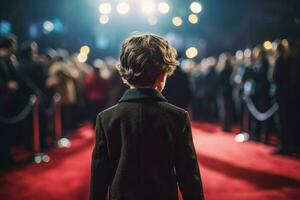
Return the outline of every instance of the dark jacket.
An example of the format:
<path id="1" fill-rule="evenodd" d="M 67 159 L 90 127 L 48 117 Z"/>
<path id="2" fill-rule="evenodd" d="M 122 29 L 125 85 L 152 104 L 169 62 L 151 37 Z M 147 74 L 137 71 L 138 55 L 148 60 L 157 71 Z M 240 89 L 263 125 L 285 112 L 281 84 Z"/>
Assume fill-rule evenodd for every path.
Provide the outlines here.
<path id="1" fill-rule="evenodd" d="M 226 97 L 232 97 L 233 89 L 231 82 L 231 76 L 233 71 L 231 66 L 227 65 L 225 65 L 225 68 L 220 72 L 219 77 L 218 85 L 219 91 L 221 96 Z"/>
<path id="2" fill-rule="evenodd" d="M 26 80 L 24 75 L 20 70 L 18 65 L 11 60 L 15 57 L 13 56 L 8 56 L 0 59 L 0 116 L 7 117 L 11 117 L 16 115 L 21 112 L 28 103 L 31 94 L 33 90 L 32 89 Z M 7 85 L 9 81 L 14 81 L 18 84 L 17 90 L 13 91 L 7 89 Z"/>
<path id="3" fill-rule="evenodd" d="M 28 84 L 30 84 L 33 89 L 33 92 L 41 98 L 46 89 L 45 81 L 47 78 L 47 76 L 43 69 L 44 67 L 42 63 L 35 61 L 31 59 L 21 59 L 19 63 L 20 63 L 20 70 L 25 77 L 26 77 Z"/>
<path id="4" fill-rule="evenodd" d="M 178 200 L 177 187 L 177 182 L 181 191 L 184 200 L 200 200 L 204 199 L 201 180 L 195 151 L 192 139 L 191 128 L 187 112 L 169 103 L 160 93 L 153 89 L 148 88 L 128 89 L 121 99 L 118 104 L 100 113 L 97 118 L 96 125 L 96 143 L 92 154 L 91 183 L 90 200 L 105 200 L 107 195 L 113 200 Z"/>
<path id="5" fill-rule="evenodd" d="M 181 108 L 185 109 L 188 107 L 191 100 L 191 91 L 188 76 L 178 67 L 174 72 L 172 76 L 168 78 L 168 81 L 164 90 L 163 95 L 167 98 L 169 102 Z"/>

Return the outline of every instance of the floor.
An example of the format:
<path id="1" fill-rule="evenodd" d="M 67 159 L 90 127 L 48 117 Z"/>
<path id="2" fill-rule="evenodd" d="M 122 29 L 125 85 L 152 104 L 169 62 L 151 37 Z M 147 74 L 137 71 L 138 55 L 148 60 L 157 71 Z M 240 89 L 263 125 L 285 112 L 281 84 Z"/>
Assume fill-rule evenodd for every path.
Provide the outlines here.
<path id="1" fill-rule="evenodd" d="M 300 200 L 300 159 L 292 157 L 272 155 L 274 147 L 265 145 L 260 143 L 250 142 L 241 143 L 235 142 L 235 133 L 224 133 L 218 125 L 206 123 L 193 123 L 193 138 L 197 153 L 205 194 L 207 200 Z M 30 163 L 18 166 L 7 172 L 0 172 L 0 199 L 7 200 L 87 200 L 89 191 L 90 158 L 94 140 L 94 134 L 91 125 L 86 125 L 74 132 L 71 138 L 71 147 L 66 149 L 60 148 L 51 149 L 48 153 L 51 159 L 49 163 L 34 164 Z"/>

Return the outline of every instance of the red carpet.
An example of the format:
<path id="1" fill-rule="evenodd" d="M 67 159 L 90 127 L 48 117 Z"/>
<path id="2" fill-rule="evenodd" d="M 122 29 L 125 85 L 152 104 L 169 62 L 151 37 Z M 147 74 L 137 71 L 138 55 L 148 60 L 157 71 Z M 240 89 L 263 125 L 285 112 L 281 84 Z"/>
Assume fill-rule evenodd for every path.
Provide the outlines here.
<path id="1" fill-rule="evenodd" d="M 235 143 L 233 134 L 224 134 L 219 127 L 215 125 L 204 123 L 194 123 L 193 128 L 194 140 L 199 159 L 206 198 L 208 200 L 300 200 L 300 160 L 290 157 L 269 155 L 275 148 L 256 143 L 251 142 L 243 143 Z M 29 164 L 18 167 L 8 172 L 0 172 L 0 200 L 86 200 L 88 197 L 90 165 L 90 159 L 93 142 L 93 131 L 89 125 L 78 130 L 71 138 L 72 144 L 71 148 L 67 149 L 53 149 L 48 153 L 51 157 L 51 162 L 37 165 L 33 164 Z"/>

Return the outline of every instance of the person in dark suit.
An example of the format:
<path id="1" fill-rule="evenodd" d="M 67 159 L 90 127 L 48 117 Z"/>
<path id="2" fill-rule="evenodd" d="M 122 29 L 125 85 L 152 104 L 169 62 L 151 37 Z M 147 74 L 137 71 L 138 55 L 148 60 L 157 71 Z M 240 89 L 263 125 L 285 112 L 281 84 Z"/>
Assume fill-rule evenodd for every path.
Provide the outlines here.
<path id="1" fill-rule="evenodd" d="M 36 42 L 30 42 L 32 41 L 24 43 L 20 46 L 19 59 L 20 70 L 25 77 L 27 78 L 27 82 L 29 82 L 29 83 L 34 90 L 33 93 L 39 97 L 40 98 L 44 98 L 43 94 L 45 93 L 46 87 L 47 74 L 44 70 L 45 67 L 43 65 L 38 59 L 38 46 Z"/>
<path id="2" fill-rule="evenodd" d="M 28 94 L 32 94 L 36 95 L 39 99 L 39 115 L 40 131 L 40 135 L 41 145 L 43 148 L 47 146 L 47 140 L 46 136 L 47 133 L 48 123 L 47 124 L 48 119 L 46 113 L 47 107 L 46 102 L 51 101 L 46 99 L 46 85 L 47 75 L 44 69 L 43 63 L 38 60 L 39 55 L 38 54 L 38 46 L 36 42 L 29 41 L 24 43 L 20 47 L 18 59 L 19 61 L 19 69 L 23 76 L 26 82 L 30 87 L 27 92 Z M 27 125 L 28 134 L 31 135 L 32 131 L 32 127 L 30 121 Z M 28 146 L 32 146 L 30 141 Z"/>
<path id="3" fill-rule="evenodd" d="M 277 154 L 291 154 L 292 150 L 293 139 L 292 137 L 293 131 L 291 131 L 291 124 L 292 118 L 291 111 L 295 108 L 291 108 L 290 94 L 295 93 L 291 91 L 291 78 L 292 56 L 287 47 L 280 43 L 277 48 L 277 51 L 279 55 L 275 63 L 275 68 L 273 76 L 273 79 L 276 85 L 276 99 L 279 105 L 279 119 L 280 125 L 279 140 L 279 144 L 278 149 L 274 152 Z"/>
<path id="4" fill-rule="evenodd" d="M 23 110 L 27 103 L 29 98 L 29 94 L 25 91 L 29 91 L 29 87 L 25 81 L 23 76 L 19 69 L 19 64 L 15 54 L 17 50 L 17 40 L 16 36 L 12 35 L 8 35 L 0 37 L 0 117 L 8 119 L 15 116 Z M 12 166 L 13 162 L 12 157 L 10 153 L 10 149 L 13 144 L 22 142 L 23 133 L 26 129 L 23 127 L 26 123 L 26 119 L 21 120 L 23 121 L 16 122 L 13 124 L 7 124 L 6 122 L 0 121 L 0 168 L 8 169 Z"/>
<path id="5" fill-rule="evenodd" d="M 0 39 L 0 117 L 7 118 L 11 117 L 13 109 L 12 101 L 19 89 L 19 83 L 14 69 L 11 60 L 11 56 L 15 54 L 16 48 L 16 39 L 12 37 L 6 37 L 2 36 Z M 0 169 L 8 169 L 13 165 L 13 160 L 10 152 L 11 142 L 11 138 L 12 132 L 7 124 L 0 121 L 0 131 L 1 129 L 0 138 Z M 6 131 L 9 129 L 11 131 Z"/>
<path id="6" fill-rule="evenodd" d="M 106 199 L 119 200 L 178 200 L 178 195 L 177 184 L 178 184 L 184 200 L 203 200 L 204 196 L 198 164 L 191 133 L 191 127 L 188 114 L 185 110 L 168 103 L 161 93 L 164 87 L 167 76 L 172 74 L 176 67 L 176 51 L 167 41 L 160 37 L 152 34 L 133 35 L 124 41 L 122 46 L 120 58 L 120 63 L 117 67 L 124 82 L 130 86 L 116 105 L 101 112 L 96 118 L 96 141 L 92 156 L 91 173 L 90 200 L 102 200 Z"/>
<path id="7" fill-rule="evenodd" d="M 232 95 L 233 91 L 233 87 L 232 85 L 231 78 L 233 70 L 233 66 L 229 56 L 228 56 L 225 61 L 224 69 L 220 72 L 218 82 L 218 86 L 220 102 L 220 117 L 223 128 L 223 131 L 228 132 L 232 131 L 231 130 L 232 123 L 233 119 L 233 110 L 234 108 Z"/>
<path id="8" fill-rule="evenodd" d="M 256 61 L 254 64 L 253 69 L 254 91 L 252 97 L 253 102 L 258 111 L 263 113 L 267 111 L 271 106 L 271 101 L 270 90 L 271 84 L 268 76 L 270 69 L 270 64 L 268 60 L 267 53 L 266 49 L 262 48 L 258 51 L 258 56 Z M 270 139 L 271 125 L 271 119 L 266 119 L 265 121 L 261 121 L 257 120 L 253 115 L 251 118 L 251 127 L 252 133 L 249 139 L 256 141 L 261 141 L 261 132 L 264 131 L 265 136 L 264 143 L 269 144 Z"/>
<path id="9" fill-rule="evenodd" d="M 168 80 L 164 89 L 163 94 L 168 100 L 171 103 L 183 109 L 187 110 L 189 105 L 191 101 L 192 94 L 188 75 L 182 70 L 180 66 L 178 66 L 172 75 Z M 179 53 L 177 59 L 181 60 L 181 57 Z"/>

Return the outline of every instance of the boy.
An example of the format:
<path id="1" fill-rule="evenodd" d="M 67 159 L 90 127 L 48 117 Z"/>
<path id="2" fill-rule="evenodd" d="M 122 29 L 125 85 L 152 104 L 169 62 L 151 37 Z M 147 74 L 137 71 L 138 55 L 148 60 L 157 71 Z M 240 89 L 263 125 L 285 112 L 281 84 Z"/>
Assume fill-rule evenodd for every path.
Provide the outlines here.
<path id="1" fill-rule="evenodd" d="M 167 102 L 160 92 L 164 89 L 167 76 L 172 74 L 177 64 L 176 51 L 165 39 L 153 34 L 133 35 L 124 41 L 122 46 L 120 58 L 120 63 L 117 67 L 124 82 L 130 87 L 116 105 L 100 113 L 96 121 L 96 142 L 92 156 L 91 183 L 90 200 L 103 200 L 107 199 L 118 200 L 178 200 L 177 182 L 184 200 L 204 200 L 200 175 L 193 143 L 189 118 L 187 112 Z"/>

